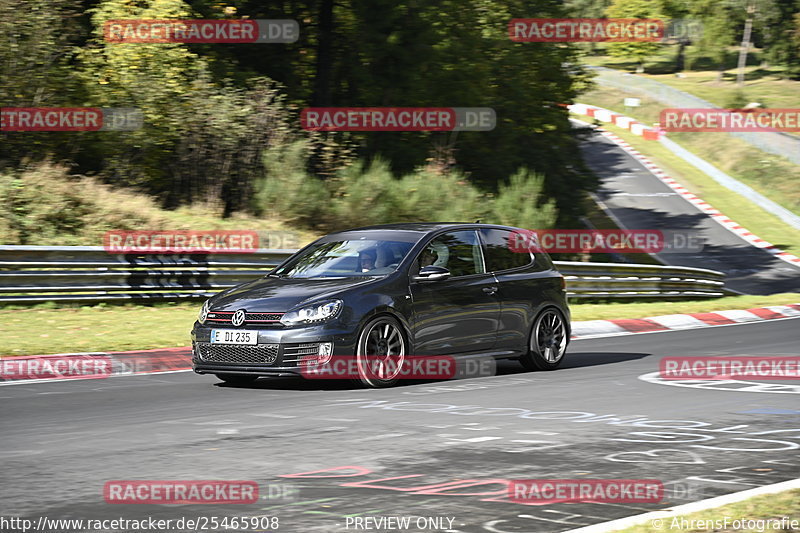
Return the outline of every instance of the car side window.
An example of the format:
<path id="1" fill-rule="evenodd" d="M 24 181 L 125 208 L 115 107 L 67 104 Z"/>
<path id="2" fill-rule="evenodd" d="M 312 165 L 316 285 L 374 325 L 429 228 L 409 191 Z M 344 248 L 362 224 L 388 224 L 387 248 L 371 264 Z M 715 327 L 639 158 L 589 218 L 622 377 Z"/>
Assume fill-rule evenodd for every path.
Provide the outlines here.
<path id="1" fill-rule="evenodd" d="M 487 228 L 481 228 L 481 233 L 484 243 L 486 262 L 486 268 L 491 272 L 511 269 L 529 265 L 534 259 L 528 251 L 515 251 L 514 240 L 514 233 L 510 230 Z"/>
<path id="2" fill-rule="evenodd" d="M 484 263 L 479 240 L 475 231 L 469 230 L 464 230 L 446 233 L 438 236 L 430 242 L 420 254 L 418 261 L 418 268 L 432 265 L 447 268 L 453 277 L 485 273 Z"/>

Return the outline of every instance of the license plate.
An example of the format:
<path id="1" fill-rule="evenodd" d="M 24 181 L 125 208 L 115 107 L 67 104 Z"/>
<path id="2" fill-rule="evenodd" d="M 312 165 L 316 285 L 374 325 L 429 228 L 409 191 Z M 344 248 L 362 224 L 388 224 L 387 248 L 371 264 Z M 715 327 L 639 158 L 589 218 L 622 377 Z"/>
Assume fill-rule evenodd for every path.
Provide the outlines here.
<path id="1" fill-rule="evenodd" d="M 258 331 L 254 330 L 215 330 L 217 329 L 211 331 L 211 343 L 216 344 L 232 344 L 255 345 L 258 343 Z"/>

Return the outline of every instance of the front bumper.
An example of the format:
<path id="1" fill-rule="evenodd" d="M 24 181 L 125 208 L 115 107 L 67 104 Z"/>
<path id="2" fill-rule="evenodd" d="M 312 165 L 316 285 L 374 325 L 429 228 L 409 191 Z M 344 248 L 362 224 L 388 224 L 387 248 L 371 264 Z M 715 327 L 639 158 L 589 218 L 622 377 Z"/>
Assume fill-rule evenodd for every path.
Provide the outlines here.
<path id="1" fill-rule="evenodd" d="M 192 333 L 192 369 L 199 374 L 215 373 L 260 375 L 265 376 L 290 376 L 301 375 L 305 367 L 301 362 L 310 355 L 315 354 L 318 343 L 332 343 L 332 356 L 356 354 L 357 331 L 352 331 L 336 323 L 322 324 L 304 327 L 288 328 L 275 327 L 265 328 L 202 325 L 195 321 Z M 245 329 L 258 331 L 258 345 L 234 345 L 210 344 L 211 329 Z"/>

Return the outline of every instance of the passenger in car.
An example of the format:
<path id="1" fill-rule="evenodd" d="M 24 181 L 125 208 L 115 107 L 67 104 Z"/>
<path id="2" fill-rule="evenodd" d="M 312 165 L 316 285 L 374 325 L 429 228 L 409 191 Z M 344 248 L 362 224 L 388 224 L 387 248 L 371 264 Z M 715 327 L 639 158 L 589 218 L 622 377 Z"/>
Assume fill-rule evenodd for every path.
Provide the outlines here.
<path id="1" fill-rule="evenodd" d="M 422 268 L 426 266 L 429 266 L 434 264 L 438 258 L 438 254 L 431 248 L 426 248 L 420 256 L 419 263 L 419 267 Z"/>

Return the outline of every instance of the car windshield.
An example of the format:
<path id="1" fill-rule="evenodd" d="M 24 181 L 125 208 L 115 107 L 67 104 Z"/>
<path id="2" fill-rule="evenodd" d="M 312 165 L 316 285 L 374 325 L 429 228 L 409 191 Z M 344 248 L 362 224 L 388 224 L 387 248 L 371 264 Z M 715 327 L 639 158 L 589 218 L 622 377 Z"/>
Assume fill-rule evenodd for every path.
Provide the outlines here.
<path id="1" fill-rule="evenodd" d="M 346 277 L 357 276 L 382 276 L 393 272 L 415 243 L 404 240 L 386 240 L 362 238 L 357 240 L 334 240 L 316 243 L 271 274 L 281 277 L 298 278 Z"/>

